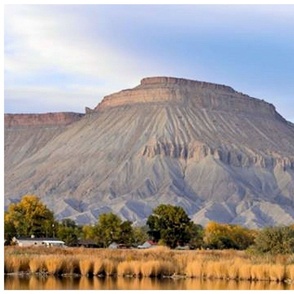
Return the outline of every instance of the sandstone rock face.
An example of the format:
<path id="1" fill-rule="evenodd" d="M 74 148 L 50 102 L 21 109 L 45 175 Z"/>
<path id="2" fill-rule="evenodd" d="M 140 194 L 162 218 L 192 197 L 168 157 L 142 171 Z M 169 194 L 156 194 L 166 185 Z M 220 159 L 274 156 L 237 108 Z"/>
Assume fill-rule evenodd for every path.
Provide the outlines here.
<path id="1" fill-rule="evenodd" d="M 155 103 L 163 105 L 175 105 L 185 107 L 196 107 L 202 109 L 223 111 L 232 112 L 239 112 L 257 115 L 276 115 L 274 106 L 261 100 L 252 98 L 247 95 L 242 94 L 227 86 L 189 80 L 165 77 L 156 77 L 154 78 L 146 78 L 141 80 L 141 84 L 136 88 L 129 90 L 125 90 L 105 97 L 102 102 L 94 109 L 97 111 L 106 107 L 112 107 L 125 105 L 142 104 L 148 104 Z"/>
<path id="2" fill-rule="evenodd" d="M 44 114 L 5 114 L 4 117 L 5 133 L 4 131 L 5 144 L 4 148 L 5 152 L 5 172 L 17 164 L 28 158 L 53 139 L 57 135 L 65 130 L 66 126 L 78 120 L 84 116 L 84 114 L 74 113 L 46 113 Z"/>
<path id="3" fill-rule="evenodd" d="M 66 125 L 71 123 L 80 119 L 85 114 L 73 113 L 69 112 L 65 113 L 66 112 L 62 112 L 58 113 L 54 113 L 36 114 L 5 114 L 4 117 L 5 127 L 24 126 L 37 126 Z"/>
<path id="4" fill-rule="evenodd" d="M 107 96 L 103 100 L 94 110 L 88 110 L 84 117 L 51 133 L 46 140 L 34 126 L 26 126 L 29 131 L 26 140 L 14 127 L 5 127 L 5 205 L 27 193 L 35 193 L 53 210 L 59 219 L 70 217 L 81 223 L 95 222 L 100 213 L 111 211 L 118 214 L 123 218 L 139 223 L 144 223 L 154 207 L 162 203 L 169 203 L 182 206 L 194 221 L 201 224 L 206 224 L 208 220 L 240 224 L 250 227 L 259 227 L 273 225 L 294 223 L 294 127 L 277 113 L 273 105 L 238 92 L 227 86 L 175 78 L 161 77 L 143 79 L 138 87 Z"/>

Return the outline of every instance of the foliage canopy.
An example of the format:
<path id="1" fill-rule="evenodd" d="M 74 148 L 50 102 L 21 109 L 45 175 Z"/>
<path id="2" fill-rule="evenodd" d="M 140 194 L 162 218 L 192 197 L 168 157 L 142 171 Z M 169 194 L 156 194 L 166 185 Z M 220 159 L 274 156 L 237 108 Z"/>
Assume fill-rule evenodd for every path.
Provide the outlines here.
<path id="1" fill-rule="evenodd" d="M 40 200 L 37 196 L 33 195 L 26 195 L 22 197 L 20 202 L 11 204 L 8 209 L 4 216 L 5 234 L 7 239 L 11 239 L 13 234 L 17 236 L 29 236 L 33 235 L 37 237 L 46 237 L 52 236 L 53 230 L 52 224 L 54 223 L 54 217 L 53 212 L 48 209 Z"/>
<path id="2" fill-rule="evenodd" d="M 282 226 L 280 227 L 271 227 L 265 228 L 259 231 L 255 239 L 255 243 L 252 247 L 253 251 L 257 253 L 283 254 L 294 254 L 294 226 Z"/>
<path id="3" fill-rule="evenodd" d="M 155 208 L 152 213 L 147 220 L 147 224 L 150 229 L 148 233 L 152 238 L 153 240 L 158 242 L 160 240 L 164 242 L 168 247 L 174 248 L 178 245 L 183 245 L 187 243 L 191 238 L 189 231 L 191 227 L 192 223 L 190 219 L 182 207 L 170 205 L 162 204 Z"/>
<path id="4" fill-rule="evenodd" d="M 232 249 L 243 250 L 253 244 L 255 235 L 254 236 L 254 231 L 248 229 L 237 225 L 226 224 L 222 224 L 211 221 L 207 225 L 205 229 L 204 240 L 206 247 L 213 249 Z"/>

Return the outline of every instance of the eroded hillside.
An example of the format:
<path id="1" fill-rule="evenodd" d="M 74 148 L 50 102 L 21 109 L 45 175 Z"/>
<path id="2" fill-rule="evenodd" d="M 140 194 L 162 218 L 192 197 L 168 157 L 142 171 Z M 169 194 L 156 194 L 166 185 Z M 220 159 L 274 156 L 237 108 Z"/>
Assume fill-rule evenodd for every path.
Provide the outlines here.
<path id="1" fill-rule="evenodd" d="M 56 126 L 50 131 L 49 126 L 44 133 L 34 126 L 28 127 L 30 133 L 27 137 L 27 147 L 21 147 L 22 133 L 10 126 L 5 129 L 5 200 L 6 204 L 26 193 L 35 193 L 52 209 L 59 218 L 71 217 L 79 223 L 95 222 L 100 213 L 112 211 L 129 220 L 143 223 L 154 207 L 161 203 L 169 203 L 183 206 L 193 220 L 204 225 L 210 218 L 221 222 L 238 223 L 252 227 L 293 223 L 294 217 L 294 127 L 279 115 L 271 104 L 238 92 L 227 86 L 181 79 L 160 77 L 142 79 L 140 86 L 107 96 L 94 110 L 88 110 L 86 115 L 69 124 Z"/>

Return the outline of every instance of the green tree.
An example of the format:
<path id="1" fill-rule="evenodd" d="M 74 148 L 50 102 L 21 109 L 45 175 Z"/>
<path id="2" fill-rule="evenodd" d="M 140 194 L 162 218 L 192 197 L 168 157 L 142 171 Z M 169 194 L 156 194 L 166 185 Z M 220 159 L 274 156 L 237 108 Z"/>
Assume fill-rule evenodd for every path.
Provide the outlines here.
<path id="1" fill-rule="evenodd" d="M 147 223 L 150 229 L 148 233 L 155 242 L 160 240 L 169 247 L 174 248 L 178 245 L 182 245 L 187 243 L 191 237 L 189 233 L 189 227 L 191 226 L 191 222 L 188 216 L 182 207 L 175 206 L 162 204 L 154 209 L 152 215 L 148 216 Z"/>
<path id="2" fill-rule="evenodd" d="M 54 217 L 53 212 L 48 209 L 46 205 L 43 204 L 37 196 L 33 195 L 26 195 L 22 197 L 20 202 L 9 205 L 8 209 L 4 216 L 5 228 L 8 231 L 4 234 L 11 235 L 12 231 L 17 236 L 29 236 L 33 235 L 36 237 L 41 237 L 52 236 L 53 231 L 52 224 L 54 224 Z"/>
<path id="3" fill-rule="evenodd" d="M 119 243 L 126 245 L 128 247 L 130 247 L 132 244 L 134 240 L 134 236 L 133 232 L 132 223 L 131 221 L 125 221 L 121 223 L 120 227 L 121 231 L 120 234 Z"/>
<path id="4" fill-rule="evenodd" d="M 82 238 L 85 239 L 95 240 L 96 235 L 95 230 L 95 226 L 91 225 L 84 225 L 82 228 Z"/>
<path id="5" fill-rule="evenodd" d="M 122 221 L 118 216 L 111 212 L 109 213 L 105 213 L 100 215 L 97 223 L 94 228 L 95 235 L 95 239 L 98 245 L 104 247 L 108 247 L 112 242 L 121 243 L 130 246 L 133 241 L 133 233 L 132 222 L 128 221 Z"/>
<path id="6" fill-rule="evenodd" d="M 84 225 L 82 228 L 82 233 L 81 235 L 83 239 L 88 239 L 94 241 L 95 244 L 99 247 L 105 247 L 105 244 L 103 238 L 103 232 L 97 224 L 95 225 Z"/>
<path id="7" fill-rule="evenodd" d="M 96 226 L 96 233 L 99 237 L 102 244 L 104 248 L 108 247 L 112 242 L 119 242 L 120 234 L 121 233 L 120 226 L 122 221 L 119 217 L 111 212 L 109 213 L 100 214 L 98 222 Z"/>
<path id="8" fill-rule="evenodd" d="M 79 228 L 73 220 L 69 219 L 64 219 L 58 224 L 57 229 L 57 238 L 65 242 L 65 245 L 69 246 L 73 246 L 76 244 L 81 232 Z"/>
<path id="9" fill-rule="evenodd" d="M 133 236 L 134 244 L 137 248 L 137 246 L 143 244 L 149 238 L 148 233 L 148 226 L 143 226 L 139 227 L 133 227 Z"/>
<path id="10" fill-rule="evenodd" d="M 204 246 L 203 235 L 204 237 L 204 230 L 202 226 L 198 224 L 191 222 L 190 226 L 187 227 L 187 232 L 190 237 L 189 246 L 191 249 L 200 248 Z"/>
<path id="11" fill-rule="evenodd" d="M 256 236 L 254 244 L 251 248 L 257 253 L 284 254 L 294 254 L 294 230 L 293 226 L 283 226 L 281 227 L 271 227 L 265 228 L 259 231 Z"/>

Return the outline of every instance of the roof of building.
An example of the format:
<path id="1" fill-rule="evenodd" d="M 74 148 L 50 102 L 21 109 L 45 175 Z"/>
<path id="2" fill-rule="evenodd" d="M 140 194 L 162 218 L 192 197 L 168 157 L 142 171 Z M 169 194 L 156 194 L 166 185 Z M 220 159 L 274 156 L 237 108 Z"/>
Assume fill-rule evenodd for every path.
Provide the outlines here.
<path id="1" fill-rule="evenodd" d="M 62 241 L 56 238 L 50 238 L 42 237 L 44 238 L 26 237 L 14 237 L 16 240 L 21 241 L 48 241 L 50 242 L 55 241 L 60 241 L 58 242 Z"/>

